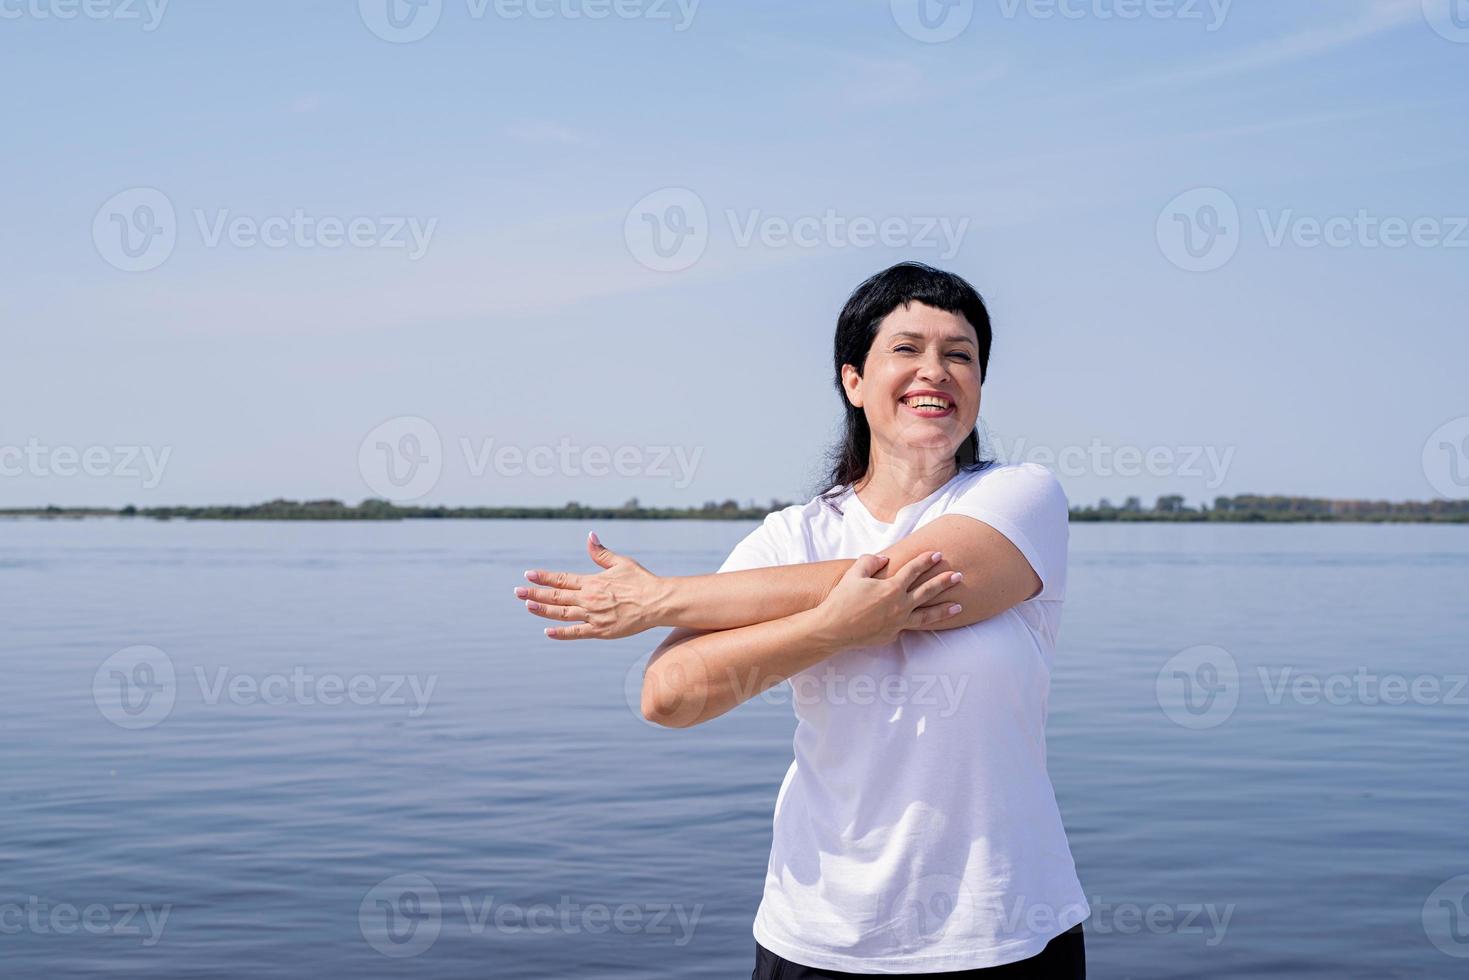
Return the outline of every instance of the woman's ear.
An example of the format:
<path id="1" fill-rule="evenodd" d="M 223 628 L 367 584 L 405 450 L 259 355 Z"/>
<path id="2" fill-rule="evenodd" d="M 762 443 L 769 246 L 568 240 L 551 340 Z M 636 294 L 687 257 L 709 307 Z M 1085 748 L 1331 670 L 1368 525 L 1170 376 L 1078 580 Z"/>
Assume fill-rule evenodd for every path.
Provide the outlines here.
<path id="1" fill-rule="evenodd" d="M 855 408 L 863 408 L 863 403 L 861 392 L 862 377 L 855 367 L 846 363 L 842 368 L 842 383 L 848 400 Z"/>

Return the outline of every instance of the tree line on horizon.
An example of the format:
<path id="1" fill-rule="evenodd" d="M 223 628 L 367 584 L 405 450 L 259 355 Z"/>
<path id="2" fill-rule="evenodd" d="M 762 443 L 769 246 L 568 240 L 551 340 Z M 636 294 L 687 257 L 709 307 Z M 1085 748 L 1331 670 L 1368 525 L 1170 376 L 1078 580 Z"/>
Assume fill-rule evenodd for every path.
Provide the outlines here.
<path id="1" fill-rule="evenodd" d="M 300 501 L 278 499 L 259 504 L 236 505 L 100 508 L 47 507 L 0 510 L 0 516 L 57 517 L 137 517 L 160 520 L 392 520 L 415 519 L 522 519 L 761 520 L 768 514 L 793 504 L 773 498 L 763 507 L 752 500 L 743 505 L 733 499 L 706 502 L 700 507 L 647 507 L 633 497 L 617 507 L 588 506 L 572 500 L 561 507 L 476 506 L 468 507 L 405 505 L 371 497 L 354 506 L 335 499 Z M 1145 509 L 1139 497 L 1129 496 L 1118 506 L 1104 498 L 1095 504 L 1070 509 L 1071 521 L 1300 522 L 1469 522 L 1469 500 L 1443 500 L 1399 502 L 1254 495 L 1220 496 L 1195 508 L 1187 505 L 1182 495 L 1160 495 L 1152 506 Z"/>

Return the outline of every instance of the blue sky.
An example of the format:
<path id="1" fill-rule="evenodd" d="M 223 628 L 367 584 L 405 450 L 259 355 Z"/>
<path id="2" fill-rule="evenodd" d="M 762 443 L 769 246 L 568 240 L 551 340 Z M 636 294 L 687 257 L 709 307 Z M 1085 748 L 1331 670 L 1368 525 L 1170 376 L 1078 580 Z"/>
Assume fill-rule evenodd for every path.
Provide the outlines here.
<path id="1" fill-rule="evenodd" d="M 981 414 L 993 446 L 1008 457 L 1053 462 L 1073 503 L 1177 492 L 1194 501 L 1247 492 L 1397 499 L 1469 496 L 1468 308 L 1469 304 L 1469 4 L 1462 0 L 1300 1 L 982 0 L 931 9 L 924 29 L 911 0 L 815 3 L 646 0 L 438 0 L 398 20 L 423 38 L 391 37 L 383 1 L 220 4 L 58 0 L 0 2 L 0 74 L 7 84 L 0 172 L 5 190 L 0 506 L 194 503 L 382 495 L 444 503 L 660 503 L 809 497 L 840 413 L 828 363 L 834 317 L 853 285 L 892 262 L 914 257 L 965 274 L 990 302 L 997 335 Z"/>

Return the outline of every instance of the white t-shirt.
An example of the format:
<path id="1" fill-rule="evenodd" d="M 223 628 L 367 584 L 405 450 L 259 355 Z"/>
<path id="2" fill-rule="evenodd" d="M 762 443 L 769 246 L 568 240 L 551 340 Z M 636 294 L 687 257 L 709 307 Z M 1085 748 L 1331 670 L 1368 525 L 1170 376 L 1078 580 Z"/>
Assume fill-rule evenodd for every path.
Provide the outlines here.
<path id="1" fill-rule="evenodd" d="M 776 511 L 734 548 L 719 572 L 856 557 L 881 551 L 939 516 L 960 513 L 1002 532 L 1029 561 L 1044 585 L 1037 596 L 981 623 L 944 631 L 906 631 L 891 645 L 845 650 L 787 680 L 797 718 L 793 760 L 776 797 L 770 862 L 752 934 L 767 949 L 795 963 L 840 971 L 870 973 L 944 972 L 996 966 L 1037 955 L 1050 939 L 1089 917 L 1090 910 L 1078 879 L 1047 770 L 1045 736 L 1050 673 L 1066 586 L 1069 503 L 1052 472 L 1037 463 L 997 464 L 957 475 L 926 499 L 904 506 L 890 525 L 877 520 L 851 491 Z"/>

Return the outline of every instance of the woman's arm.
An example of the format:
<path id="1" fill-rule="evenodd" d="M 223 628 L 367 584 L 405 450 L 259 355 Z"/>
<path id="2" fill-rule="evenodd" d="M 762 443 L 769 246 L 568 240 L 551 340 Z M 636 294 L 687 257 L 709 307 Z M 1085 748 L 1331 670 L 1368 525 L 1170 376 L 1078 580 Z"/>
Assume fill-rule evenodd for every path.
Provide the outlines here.
<path id="1" fill-rule="evenodd" d="M 533 614 L 578 625 L 547 628 L 547 635 L 556 639 L 617 638 L 661 626 L 701 630 L 729 630 L 782 618 L 817 607 L 854 563 L 849 559 L 797 564 L 695 576 L 658 577 L 633 560 L 609 551 L 591 534 L 588 545 L 592 559 L 608 571 L 593 576 L 537 571 L 526 572 L 526 578 L 544 587 L 516 589 Z M 930 522 L 882 552 L 893 559 L 876 577 L 884 578 L 923 551 L 942 550 L 943 560 L 925 572 L 923 582 L 958 573 L 962 576 L 944 598 L 964 605 L 965 615 L 944 620 L 936 629 L 950 629 L 986 620 L 1037 594 L 1042 583 L 1024 556 L 1002 533 L 976 519 L 960 515 L 947 515 Z"/>
<path id="2" fill-rule="evenodd" d="M 959 605 L 949 602 L 930 606 L 950 584 L 929 574 L 938 556 L 923 552 L 885 578 L 874 578 L 876 571 L 892 565 L 888 559 L 867 554 L 849 563 L 850 569 L 817 607 L 761 623 L 723 631 L 703 632 L 685 628 L 675 629 L 654 652 L 645 670 L 640 706 L 645 719 L 667 727 L 682 728 L 706 722 L 844 649 L 889 643 L 904 629 L 929 629 L 962 611 Z"/>

